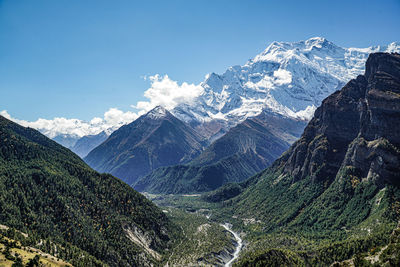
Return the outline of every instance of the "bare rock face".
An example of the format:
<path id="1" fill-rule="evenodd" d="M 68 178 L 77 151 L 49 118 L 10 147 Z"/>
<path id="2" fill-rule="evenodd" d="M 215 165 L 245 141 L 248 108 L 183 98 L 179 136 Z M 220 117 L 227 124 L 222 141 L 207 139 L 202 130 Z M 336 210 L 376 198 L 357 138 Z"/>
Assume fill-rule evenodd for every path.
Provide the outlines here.
<path id="1" fill-rule="evenodd" d="M 363 112 L 366 119 L 362 122 L 361 133 L 366 139 L 371 140 L 381 137 L 385 138 L 395 145 L 400 145 L 400 133 L 399 129 L 400 121 L 400 54 L 394 54 L 390 55 L 382 53 L 378 53 L 370 57 L 367 62 L 366 75 L 368 83 L 365 99 L 365 109 Z"/>
<path id="2" fill-rule="evenodd" d="M 361 110 L 360 114 L 361 120 L 359 137 L 349 148 L 348 154 L 343 165 L 346 166 L 355 166 L 362 176 L 370 180 L 374 180 L 382 186 L 386 183 L 400 184 L 400 133 L 399 129 L 400 125 L 400 54 L 387 55 L 381 52 L 370 57 L 367 62 L 366 77 L 368 84 L 366 89 L 365 98 L 360 100 L 361 104 Z"/>
<path id="3" fill-rule="evenodd" d="M 291 174 L 295 181 L 309 177 L 315 180 L 322 180 L 333 181 L 341 167 L 352 166 L 356 172 L 366 179 L 374 179 L 379 183 L 391 182 L 396 184 L 400 183 L 400 59 L 400 54 L 376 53 L 371 54 L 366 64 L 366 73 L 349 82 L 341 91 L 336 92 L 324 100 L 321 106 L 316 111 L 314 117 L 306 128 L 302 136 L 291 148 L 275 165 L 283 167 L 285 172 Z"/>

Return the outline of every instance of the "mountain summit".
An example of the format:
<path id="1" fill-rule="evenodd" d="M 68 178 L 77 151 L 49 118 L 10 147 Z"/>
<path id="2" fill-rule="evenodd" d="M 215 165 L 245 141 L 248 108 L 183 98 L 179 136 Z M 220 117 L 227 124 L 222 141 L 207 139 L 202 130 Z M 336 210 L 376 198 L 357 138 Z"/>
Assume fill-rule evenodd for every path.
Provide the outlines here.
<path id="1" fill-rule="evenodd" d="M 155 108 L 148 112 L 146 116 L 151 118 L 154 119 L 159 119 L 168 116 L 169 113 L 164 107 L 160 106 L 156 106 Z"/>
<path id="2" fill-rule="evenodd" d="M 159 105 L 133 122 L 120 128 L 116 131 L 105 141 L 89 153 L 85 159 L 88 164 L 97 170 L 104 172 L 108 172 L 120 178 L 129 184 L 133 183 L 140 177 L 159 167 L 188 162 L 200 153 L 203 147 L 202 141 L 202 137 L 198 134 L 190 127 L 175 117 L 168 111 Z"/>
<path id="3" fill-rule="evenodd" d="M 343 48 L 321 37 L 316 37 L 303 41 L 290 43 L 286 42 L 273 42 L 261 53 L 241 66 L 233 66 L 221 75 L 213 73 L 209 74 L 201 85 L 204 89 L 202 94 L 197 97 L 192 103 L 184 103 L 179 105 L 171 111 L 175 116 L 187 122 L 204 122 L 212 120 L 226 121 L 230 125 L 235 125 L 249 117 L 257 115 L 264 109 L 268 109 L 276 113 L 295 118 L 310 120 L 315 110 L 327 96 L 343 87 L 347 81 L 363 73 L 366 60 L 369 54 L 375 52 L 400 52 L 400 43 L 392 43 L 387 46 L 378 46 L 366 48 Z"/>
<path id="4" fill-rule="evenodd" d="M 253 117 L 268 109 L 275 113 L 295 118 L 309 120 L 315 110 L 324 98 L 343 87 L 345 83 L 363 73 L 366 60 L 369 54 L 375 52 L 400 52 L 400 43 L 394 42 L 385 46 L 373 46 L 366 48 L 343 48 L 321 37 L 315 37 L 304 41 L 294 42 L 273 42 L 263 51 L 242 65 L 231 66 L 223 74 L 209 73 L 203 82 L 196 86 L 196 91 L 190 99 L 182 97 L 177 105 L 169 111 L 177 118 L 194 126 L 202 125 L 203 129 L 196 129 L 212 136 L 222 128 L 224 132 L 249 117 Z M 138 114 L 111 109 L 104 114 L 104 119 L 96 118 L 87 122 L 76 119 L 67 120 L 60 118 L 52 120 L 40 120 L 40 124 L 14 120 L 18 123 L 35 128 L 51 138 L 57 137 L 56 141 L 71 148 L 78 139 L 76 133 L 80 136 L 97 134 L 106 129 L 108 134 L 135 119 Z"/>

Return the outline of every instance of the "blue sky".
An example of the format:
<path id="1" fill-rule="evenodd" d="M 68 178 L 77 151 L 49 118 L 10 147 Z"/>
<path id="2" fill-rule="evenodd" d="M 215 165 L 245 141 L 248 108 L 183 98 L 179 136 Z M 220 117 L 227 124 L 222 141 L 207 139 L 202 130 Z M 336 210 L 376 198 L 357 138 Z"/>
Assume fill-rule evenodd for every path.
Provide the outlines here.
<path id="1" fill-rule="evenodd" d="M 126 111 L 133 109 L 129 106 L 144 98 L 143 93 L 151 84 L 142 77 L 157 74 L 168 74 L 171 79 L 179 82 L 200 83 L 208 72 L 222 73 L 227 67 L 243 63 L 260 52 L 272 41 L 296 41 L 315 36 L 322 36 L 341 46 L 363 47 L 400 41 L 400 0 L 362 1 L 238 1 L 212 0 L 160 1 L 42 0 L 30 1 L 0 0 L 0 110 L 6 110 L 14 117 L 31 121 L 40 118 L 62 117 L 89 120 L 96 116 L 101 118 L 104 112 L 113 107 Z"/>

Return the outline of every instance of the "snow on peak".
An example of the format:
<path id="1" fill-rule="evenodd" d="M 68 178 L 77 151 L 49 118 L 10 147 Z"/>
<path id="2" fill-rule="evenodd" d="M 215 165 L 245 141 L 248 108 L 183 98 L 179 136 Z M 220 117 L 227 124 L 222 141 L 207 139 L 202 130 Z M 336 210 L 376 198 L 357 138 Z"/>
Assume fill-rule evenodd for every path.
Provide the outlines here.
<path id="1" fill-rule="evenodd" d="M 276 113 L 295 118 L 310 120 L 317 106 L 321 104 L 322 100 L 335 91 L 340 89 L 351 79 L 364 72 L 365 64 L 369 54 L 373 52 L 399 52 L 400 48 L 399 43 L 392 43 L 386 46 L 380 46 L 365 48 L 345 48 L 338 46 L 322 37 L 314 37 L 307 40 L 296 42 L 273 42 L 262 52 L 241 66 L 233 66 L 229 68 L 221 75 L 214 73 L 207 75 L 205 81 L 199 84 L 204 88 L 203 92 L 189 103 L 183 103 L 175 107 L 171 112 L 180 119 L 189 122 L 195 121 L 203 122 L 215 119 L 228 121 L 229 125 L 234 125 L 249 117 L 257 115 L 264 109 L 268 109 Z"/>
<path id="2" fill-rule="evenodd" d="M 149 111 L 145 116 L 153 119 L 159 119 L 164 117 L 167 116 L 168 112 L 164 107 L 160 106 L 156 106 L 156 107 Z"/>
<path id="3" fill-rule="evenodd" d="M 385 49 L 387 52 L 394 53 L 400 53 L 400 42 L 393 42 L 389 44 Z"/>
<path id="4" fill-rule="evenodd" d="M 133 107 L 139 110 L 138 114 L 131 111 L 124 112 L 115 108 L 111 108 L 100 117 L 87 121 L 76 119 L 56 118 L 52 120 L 42 119 L 32 122 L 12 118 L 4 109 L 0 114 L 20 124 L 37 129 L 51 138 L 61 134 L 68 134 L 72 137 L 97 134 L 102 131 L 110 133 L 123 125 L 131 122 L 148 111 L 149 116 L 155 119 L 161 118 L 169 114 L 166 109 L 179 119 L 187 122 L 200 123 L 215 120 L 225 121 L 230 127 L 250 117 L 258 115 L 264 109 L 286 116 L 307 120 L 311 119 L 316 108 L 321 104 L 322 100 L 336 90 L 340 89 L 351 79 L 364 72 L 365 64 L 369 54 L 375 52 L 400 52 L 400 42 L 394 42 L 384 46 L 373 46 L 365 48 L 345 48 L 338 46 L 322 37 L 314 37 L 307 40 L 296 42 L 274 42 L 267 46 L 265 50 L 244 64 L 230 67 L 222 74 L 211 73 L 207 75 L 204 81 L 197 85 L 184 82 L 180 84 L 172 80 L 166 75 L 162 76 L 158 75 L 150 76 L 151 86 L 143 95 L 150 101 L 140 101 Z"/>

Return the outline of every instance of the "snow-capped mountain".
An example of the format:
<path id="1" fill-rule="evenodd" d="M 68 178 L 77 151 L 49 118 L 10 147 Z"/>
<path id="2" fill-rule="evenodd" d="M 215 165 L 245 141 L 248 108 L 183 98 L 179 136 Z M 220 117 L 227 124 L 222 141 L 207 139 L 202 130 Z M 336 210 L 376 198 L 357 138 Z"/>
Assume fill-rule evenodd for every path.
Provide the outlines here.
<path id="1" fill-rule="evenodd" d="M 344 48 L 336 45 L 321 37 L 315 37 L 307 40 L 292 43 L 286 42 L 273 42 L 265 50 L 243 65 L 230 67 L 221 75 L 213 73 L 209 74 L 203 82 L 197 85 L 184 82 L 180 85 L 175 81 L 168 79 L 164 84 L 156 74 L 151 86 L 144 94 L 148 101 L 140 101 L 133 107 L 138 108 L 137 112 L 128 111 L 124 112 L 115 108 L 111 108 L 105 113 L 103 118 L 97 117 L 89 121 L 85 121 L 78 119 L 56 118 L 51 120 L 42 119 L 32 122 L 12 118 L 5 110 L 0 111 L 1 115 L 24 126 L 34 128 L 51 138 L 76 141 L 80 137 L 88 135 L 95 135 L 104 130 L 108 135 L 123 125 L 130 123 L 158 105 L 164 106 L 175 116 L 181 120 L 189 123 L 204 135 L 215 138 L 219 137 L 229 129 L 248 118 L 260 114 L 263 109 L 293 118 L 308 120 L 324 98 L 364 71 L 364 65 L 369 54 L 373 52 L 400 52 L 400 43 L 395 42 L 385 46 L 376 46 L 365 48 Z M 170 93 L 176 98 L 159 101 L 162 97 L 171 98 Z"/>
<path id="2" fill-rule="evenodd" d="M 340 89 L 346 82 L 364 72 L 365 64 L 368 55 L 373 52 L 400 52 L 400 43 L 392 43 L 387 46 L 377 46 L 366 48 L 342 48 L 321 37 L 315 37 L 307 40 L 293 43 L 283 42 L 273 42 L 261 53 L 243 65 L 230 67 L 224 74 L 220 75 L 213 73 L 209 74 L 201 85 L 205 90 L 190 103 L 182 103 L 173 109 L 172 113 L 179 118 L 187 122 L 207 122 L 213 120 L 227 121 L 230 126 L 235 125 L 248 117 L 256 116 L 264 109 L 294 118 L 298 118 L 307 120 L 311 118 L 317 106 L 321 104 L 322 100 L 335 91 Z"/>

